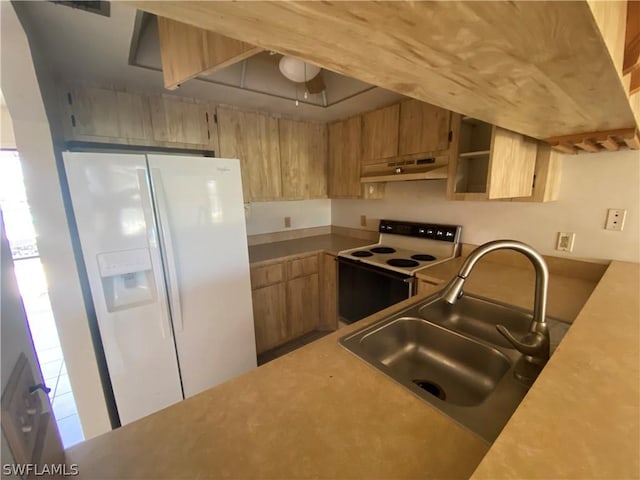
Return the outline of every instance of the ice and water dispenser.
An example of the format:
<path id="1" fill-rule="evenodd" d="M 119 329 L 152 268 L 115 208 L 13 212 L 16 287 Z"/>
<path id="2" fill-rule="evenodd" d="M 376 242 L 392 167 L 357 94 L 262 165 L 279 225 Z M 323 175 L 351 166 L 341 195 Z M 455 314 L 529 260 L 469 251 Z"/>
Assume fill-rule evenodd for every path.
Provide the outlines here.
<path id="1" fill-rule="evenodd" d="M 106 305 L 109 312 L 113 312 L 153 302 L 156 300 L 156 288 L 153 269 L 149 249 L 143 248 L 130 250 L 99 253 L 97 257 Z"/>

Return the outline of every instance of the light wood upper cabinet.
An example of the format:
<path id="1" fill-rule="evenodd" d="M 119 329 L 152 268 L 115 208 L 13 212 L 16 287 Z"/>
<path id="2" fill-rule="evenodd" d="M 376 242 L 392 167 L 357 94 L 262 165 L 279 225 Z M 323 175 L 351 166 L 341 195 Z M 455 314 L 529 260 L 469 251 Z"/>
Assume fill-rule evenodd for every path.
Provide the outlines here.
<path id="1" fill-rule="evenodd" d="M 289 200 L 294 199 L 327 198 L 327 127 L 323 124 L 296 121 L 280 118 L 278 122 L 279 128 L 279 144 L 282 175 L 282 197 Z"/>
<path id="2" fill-rule="evenodd" d="M 345 120 L 329 124 L 328 128 L 329 146 L 329 198 L 358 198 L 361 194 L 360 171 L 362 120 L 362 116 L 356 116 Z"/>
<path id="3" fill-rule="evenodd" d="M 489 199 L 498 199 L 518 197 L 529 197 L 532 193 L 537 147 L 536 141 L 519 134 L 494 126 L 490 151 L 488 170 L 487 195 Z"/>
<path id="4" fill-rule="evenodd" d="M 262 201 L 277 200 L 282 197 L 281 172 L 278 130 L 278 119 L 262 114 L 218 107 L 218 130 L 221 156 L 227 158 L 239 158 L 241 162 L 243 188 L 245 201 Z"/>
<path id="5" fill-rule="evenodd" d="M 146 97 L 138 95 L 106 89 L 90 88 L 83 88 L 65 92 L 62 100 L 65 113 L 64 123 L 66 137 L 71 140 L 92 141 L 115 143 L 148 144 L 153 139 L 149 107 Z"/>
<path id="6" fill-rule="evenodd" d="M 215 126 L 214 117 L 215 111 L 206 104 L 190 102 L 178 97 L 164 95 L 149 98 L 154 139 L 158 141 L 206 147 L 217 152 L 218 146 L 217 130 Z"/>
<path id="7" fill-rule="evenodd" d="M 551 159 L 549 148 L 544 148 L 544 154 L 538 155 L 538 142 L 530 138 L 474 119 L 466 118 L 461 121 L 460 116 L 455 114 L 452 123 L 454 141 L 451 150 L 447 194 L 449 199 L 460 200 L 520 199 L 531 201 L 549 201 L 557 198 L 557 181 L 559 173 L 559 162 L 555 159 Z M 540 180 L 534 192 L 534 178 Z"/>
<path id="8" fill-rule="evenodd" d="M 400 108 L 399 103 L 388 107 L 365 113 L 362 117 L 362 152 L 361 163 L 365 165 L 373 163 L 378 163 L 384 159 L 394 157 L 398 155 L 398 134 L 399 116 Z"/>
<path id="9" fill-rule="evenodd" d="M 416 100 L 409 100 L 400 103 L 399 134 L 398 152 L 399 156 L 428 152 L 443 151 L 449 149 L 450 111 Z"/>

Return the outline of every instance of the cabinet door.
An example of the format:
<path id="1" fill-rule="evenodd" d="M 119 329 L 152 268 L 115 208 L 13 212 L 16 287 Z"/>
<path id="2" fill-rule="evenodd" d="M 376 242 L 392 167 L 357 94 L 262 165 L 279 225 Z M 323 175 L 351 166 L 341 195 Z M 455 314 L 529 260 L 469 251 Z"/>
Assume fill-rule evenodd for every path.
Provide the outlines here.
<path id="1" fill-rule="evenodd" d="M 432 294 L 443 288 L 442 285 L 435 284 L 424 280 L 419 279 L 417 286 L 417 292 L 419 295 L 424 294 Z"/>
<path id="2" fill-rule="evenodd" d="M 361 163 L 365 165 L 379 163 L 384 159 L 397 156 L 398 152 L 399 105 L 397 104 L 385 108 L 369 112 L 363 115 L 362 139 L 362 158 Z"/>
<path id="3" fill-rule="evenodd" d="M 186 102 L 176 97 L 161 96 L 149 98 L 154 139 L 159 142 L 180 144 L 190 146 L 196 146 L 217 151 L 218 149 L 217 133 L 214 122 L 213 113 L 208 105 L 199 103 Z"/>
<path id="4" fill-rule="evenodd" d="M 237 158 L 241 160 L 244 197 L 246 201 L 258 201 L 277 200 L 282 198 L 280 157 L 278 135 L 278 120 L 269 116 L 252 112 L 245 112 L 232 109 L 218 108 L 218 130 L 220 146 L 220 155 L 225 158 Z"/>
<path id="5" fill-rule="evenodd" d="M 534 173 L 536 160 L 537 144 L 534 140 L 517 133 L 506 130 L 499 127 L 494 127 L 488 171 L 487 192 L 489 199 L 494 199 L 518 197 L 528 197 L 532 195 Z"/>
<path id="6" fill-rule="evenodd" d="M 65 124 L 67 128 L 67 137 L 71 139 L 124 144 L 137 144 L 144 145 L 153 143 L 153 139 L 148 101 L 145 96 L 105 89 L 89 88 L 84 88 L 65 93 L 64 104 L 69 116 Z"/>
<path id="7" fill-rule="evenodd" d="M 319 326 L 319 274 L 315 274 L 302 277 L 287 281 L 287 325 L 290 338 L 298 337 L 313 330 Z"/>
<path id="8" fill-rule="evenodd" d="M 324 330 L 336 330 L 338 326 L 337 295 L 337 266 L 336 257 L 330 254 L 321 254 L 320 291 L 320 328 Z"/>
<path id="9" fill-rule="evenodd" d="M 416 100 L 408 100 L 400 104 L 399 139 L 399 155 L 404 155 L 440 151 L 449 149 L 450 111 Z"/>
<path id="10" fill-rule="evenodd" d="M 333 123 L 328 126 L 329 146 L 329 198 L 358 198 L 361 193 L 360 172 L 362 117 L 356 116 L 343 121 Z"/>
<path id="11" fill-rule="evenodd" d="M 280 157 L 282 173 L 282 195 L 284 199 L 300 199 L 327 198 L 327 142 L 326 125 L 282 119 L 278 119 Z"/>
<path id="12" fill-rule="evenodd" d="M 258 289 L 252 291 L 252 298 L 255 330 L 256 346 L 257 353 L 261 353 L 270 349 L 284 342 L 288 338 L 286 296 L 286 283 L 282 282 Z"/>

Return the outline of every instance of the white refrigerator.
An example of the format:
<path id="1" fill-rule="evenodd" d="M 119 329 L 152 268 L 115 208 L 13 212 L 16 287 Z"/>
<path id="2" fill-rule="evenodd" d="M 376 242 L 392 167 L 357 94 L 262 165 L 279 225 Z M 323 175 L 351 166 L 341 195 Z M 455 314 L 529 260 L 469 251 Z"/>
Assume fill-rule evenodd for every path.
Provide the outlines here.
<path id="1" fill-rule="evenodd" d="M 239 160 L 229 159 L 160 155 L 65 152 L 63 156 L 73 210 L 110 379 L 121 424 L 126 424 L 209 388 L 256 367 L 256 357 L 247 243 Z"/>

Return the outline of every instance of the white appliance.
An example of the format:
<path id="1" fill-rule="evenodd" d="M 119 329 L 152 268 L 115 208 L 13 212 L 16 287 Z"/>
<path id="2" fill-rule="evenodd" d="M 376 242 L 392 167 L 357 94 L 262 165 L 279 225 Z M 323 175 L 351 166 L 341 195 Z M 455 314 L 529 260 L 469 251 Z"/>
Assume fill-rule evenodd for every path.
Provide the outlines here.
<path id="1" fill-rule="evenodd" d="M 110 378 L 121 423 L 126 424 L 218 384 L 256 367 L 256 357 L 247 242 L 239 161 L 230 159 L 159 155 L 64 152 L 64 163 L 78 232 Z"/>
<path id="2" fill-rule="evenodd" d="M 417 294 L 415 274 L 420 270 L 451 259 L 459 254 L 461 227 L 454 225 L 446 225 L 386 220 L 381 220 L 379 226 L 380 235 L 378 243 L 361 247 L 340 251 L 338 255 L 338 308 L 340 319 L 347 323 L 352 323 Z"/>

